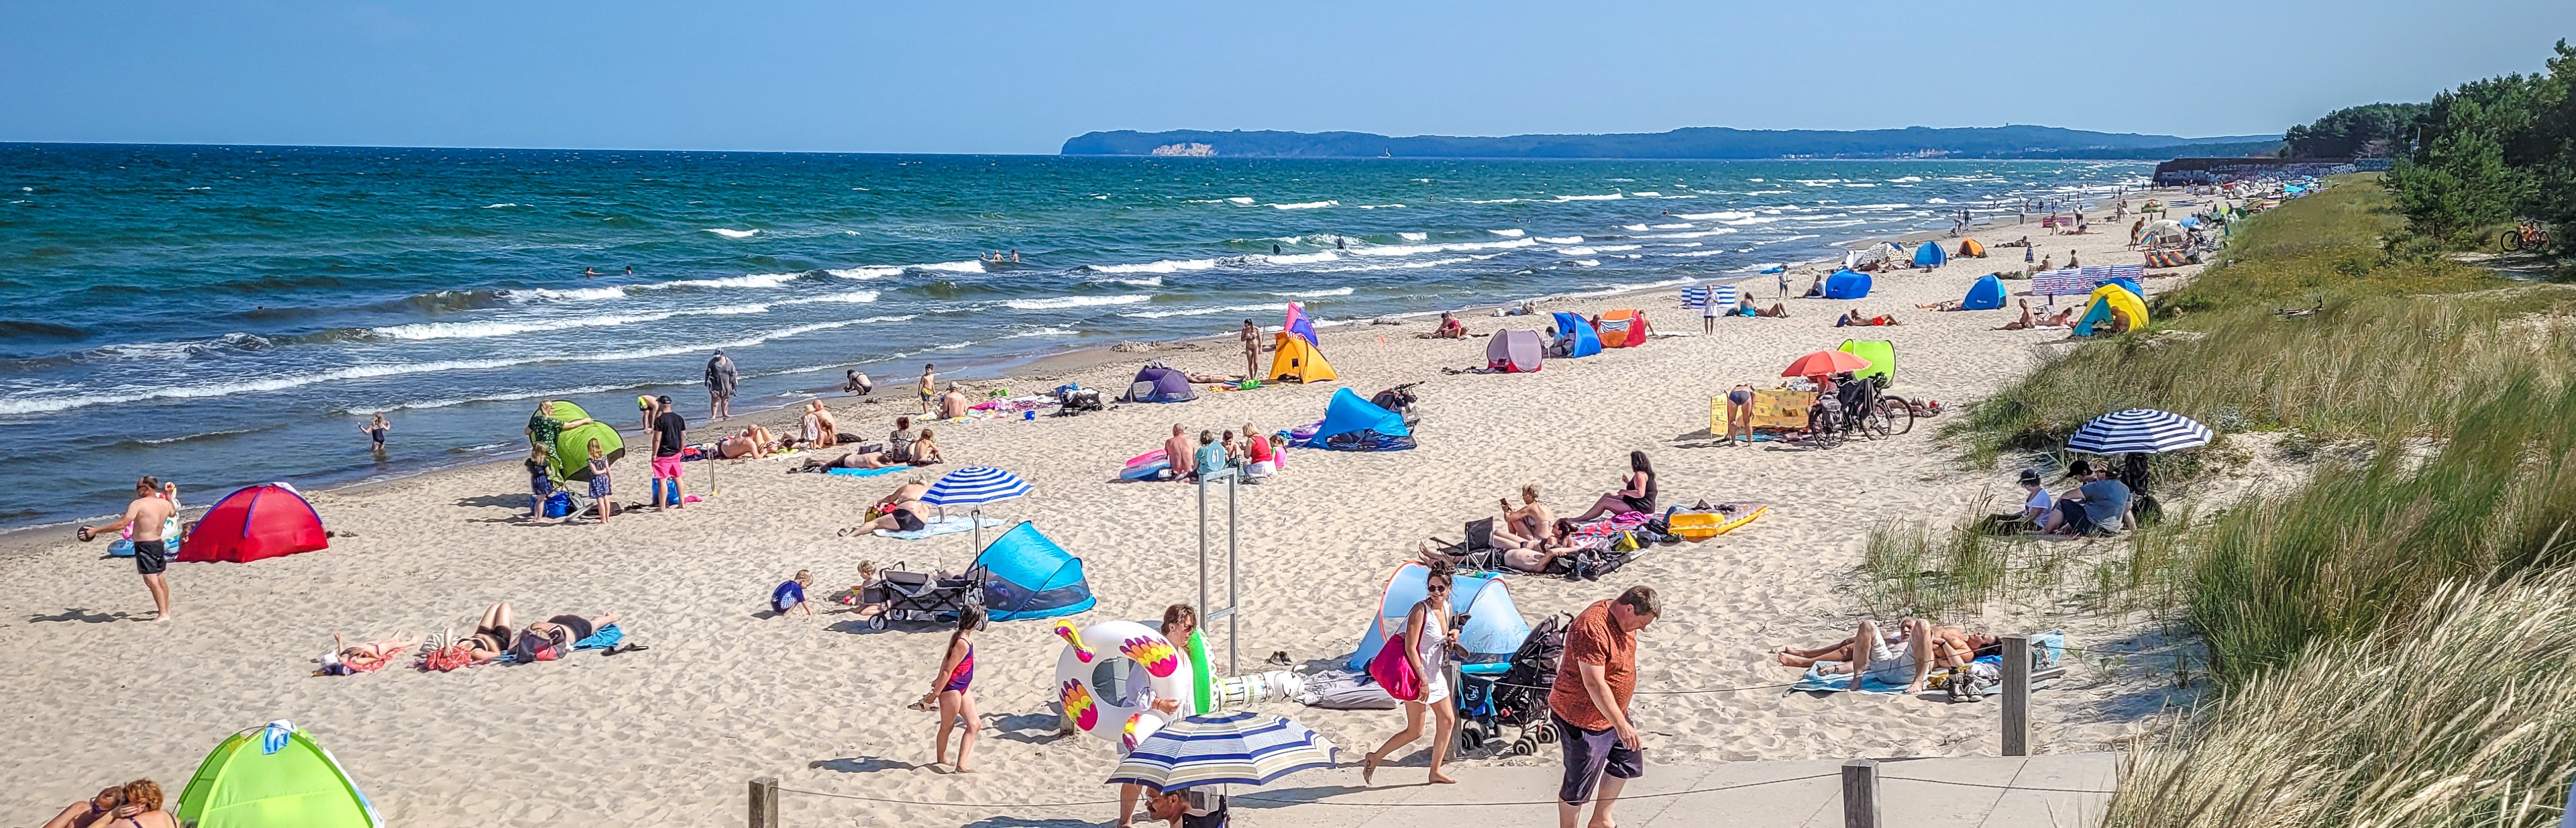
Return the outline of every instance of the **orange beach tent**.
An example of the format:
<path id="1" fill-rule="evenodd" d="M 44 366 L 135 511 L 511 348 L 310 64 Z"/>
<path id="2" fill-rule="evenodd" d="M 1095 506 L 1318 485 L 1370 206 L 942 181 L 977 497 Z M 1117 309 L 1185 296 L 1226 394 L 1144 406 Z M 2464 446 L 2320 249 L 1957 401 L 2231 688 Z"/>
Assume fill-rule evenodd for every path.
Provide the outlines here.
<path id="1" fill-rule="evenodd" d="M 1640 310 L 1632 309 L 1618 309 L 1604 312 L 1597 323 L 1598 334 L 1603 346 L 1607 348 L 1635 347 L 1645 343 L 1651 328 Z"/>
<path id="2" fill-rule="evenodd" d="M 1972 257 L 1983 258 L 1987 256 L 1987 251 L 1983 244 L 1972 238 L 1964 238 L 1961 243 L 1956 256 L 1961 257 Z"/>

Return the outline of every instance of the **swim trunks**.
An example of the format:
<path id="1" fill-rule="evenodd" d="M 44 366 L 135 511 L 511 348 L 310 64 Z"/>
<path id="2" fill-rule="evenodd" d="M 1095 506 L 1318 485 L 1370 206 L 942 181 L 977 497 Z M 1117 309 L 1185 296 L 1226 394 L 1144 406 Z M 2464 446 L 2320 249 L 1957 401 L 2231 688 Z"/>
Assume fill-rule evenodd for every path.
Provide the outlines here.
<path id="1" fill-rule="evenodd" d="M 678 454 L 655 457 L 651 464 L 653 479 L 679 479 L 682 475 L 681 460 Z"/>
<path id="2" fill-rule="evenodd" d="M 168 563 L 165 540 L 138 540 L 133 542 L 134 553 L 133 557 L 138 573 L 144 575 L 152 575 L 164 572 Z"/>
<path id="3" fill-rule="evenodd" d="M 893 512 L 899 531 L 918 531 L 925 528 L 925 523 L 914 513 L 909 510 L 898 509 Z"/>

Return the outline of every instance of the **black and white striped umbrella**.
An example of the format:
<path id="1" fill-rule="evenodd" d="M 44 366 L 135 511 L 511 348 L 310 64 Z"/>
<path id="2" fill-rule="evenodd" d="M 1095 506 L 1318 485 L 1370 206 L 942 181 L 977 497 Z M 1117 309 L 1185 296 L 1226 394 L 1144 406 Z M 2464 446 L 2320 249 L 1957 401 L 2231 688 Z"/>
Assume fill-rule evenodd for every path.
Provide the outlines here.
<path id="1" fill-rule="evenodd" d="M 2068 451 L 2105 455 L 2139 453 L 2160 453 L 2204 446 L 2213 440 L 2213 433 L 2208 427 L 2182 415 L 2150 409 L 2131 409 L 2102 416 L 2084 425 L 2067 442 Z"/>

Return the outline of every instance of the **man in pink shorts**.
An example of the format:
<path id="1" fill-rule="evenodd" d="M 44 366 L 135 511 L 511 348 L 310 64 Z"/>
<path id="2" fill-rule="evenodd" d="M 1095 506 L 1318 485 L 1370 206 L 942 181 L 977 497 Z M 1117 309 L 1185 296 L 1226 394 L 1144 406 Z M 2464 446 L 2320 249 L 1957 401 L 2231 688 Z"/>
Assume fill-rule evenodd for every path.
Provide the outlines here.
<path id="1" fill-rule="evenodd" d="M 651 467 L 653 501 L 656 511 L 681 507 L 685 500 L 681 485 L 682 469 L 681 455 L 684 445 L 686 425 L 684 419 L 674 411 L 671 398 L 666 395 L 656 398 L 656 413 L 651 420 L 650 436 L 654 452 Z M 663 491 L 667 479 L 669 492 Z"/>

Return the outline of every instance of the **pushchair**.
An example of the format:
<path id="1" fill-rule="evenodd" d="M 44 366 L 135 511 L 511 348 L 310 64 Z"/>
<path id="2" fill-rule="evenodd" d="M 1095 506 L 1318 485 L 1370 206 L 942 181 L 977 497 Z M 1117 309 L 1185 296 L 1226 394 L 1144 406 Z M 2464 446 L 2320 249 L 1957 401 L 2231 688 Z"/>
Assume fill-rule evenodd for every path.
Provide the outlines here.
<path id="1" fill-rule="evenodd" d="M 980 570 L 962 576 L 945 573 L 921 573 L 901 571 L 905 563 L 897 562 L 891 569 L 881 572 L 878 580 L 863 587 L 861 598 L 863 602 L 882 605 L 884 610 L 867 620 L 872 629 L 884 630 L 891 621 L 928 622 L 954 619 L 967 605 L 980 606 L 984 603 L 984 580 Z"/>
<path id="2" fill-rule="evenodd" d="M 1554 683 L 1564 648 L 1565 629 L 1572 619 L 1562 614 L 1548 617 L 1536 625 L 1509 662 L 1458 664 L 1455 697 L 1460 721 L 1455 732 L 1456 748 L 1462 752 L 1499 742 L 1503 727 L 1521 727 L 1521 734 L 1502 755 L 1529 755 L 1556 739 L 1552 728 L 1547 726 L 1547 696 Z"/>

